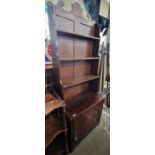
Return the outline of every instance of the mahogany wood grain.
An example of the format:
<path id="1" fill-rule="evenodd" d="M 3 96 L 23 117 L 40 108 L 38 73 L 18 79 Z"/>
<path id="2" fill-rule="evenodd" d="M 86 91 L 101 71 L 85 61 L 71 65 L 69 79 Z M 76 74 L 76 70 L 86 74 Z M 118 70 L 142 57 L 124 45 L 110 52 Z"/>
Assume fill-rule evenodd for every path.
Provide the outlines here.
<path id="1" fill-rule="evenodd" d="M 65 106 L 63 102 L 64 101 L 62 101 L 58 99 L 54 99 L 54 100 L 47 101 L 45 105 L 45 116 L 46 116 L 56 109 L 60 108 Z"/>
<path id="2" fill-rule="evenodd" d="M 69 102 L 72 102 L 71 106 L 67 108 L 67 114 L 72 120 L 75 117 L 77 117 L 86 111 L 93 106 L 99 103 L 99 102 L 103 102 L 105 99 L 104 97 L 96 93 L 90 92 L 87 92 L 80 94 L 74 98 L 75 99 Z"/>
<path id="3" fill-rule="evenodd" d="M 45 122 L 45 147 L 47 148 L 49 145 L 59 133 L 64 132 L 64 129 L 62 128 L 60 123 L 51 116 L 47 116 L 49 117 L 46 117 Z"/>
<path id="4" fill-rule="evenodd" d="M 74 77 L 74 65 L 72 61 L 71 61 L 67 63 L 65 62 L 66 63 L 61 63 L 60 66 L 60 76 L 62 80 L 63 81 L 71 79 L 75 78 Z"/>
<path id="5" fill-rule="evenodd" d="M 58 43 L 58 49 L 59 57 L 62 58 L 73 58 L 74 53 L 73 52 L 73 48 L 74 44 L 72 43 L 74 43 L 72 38 L 64 36 L 59 36 L 57 37 Z"/>
<path id="6" fill-rule="evenodd" d="M 89 90 L 89 83 L 87 82 L 85 83 L 80 84 L 67 88 L 68 89 L 63 89 L 65 90 L 64 93 L 64 99 L 66 103 L 67 108 L 69 106 L 70 106 L 71 103 L 67 101 L 71 100 L 71 101 L 75 99 L 73 98 L 80 94 L 84 92 L 90 91 Z"/>

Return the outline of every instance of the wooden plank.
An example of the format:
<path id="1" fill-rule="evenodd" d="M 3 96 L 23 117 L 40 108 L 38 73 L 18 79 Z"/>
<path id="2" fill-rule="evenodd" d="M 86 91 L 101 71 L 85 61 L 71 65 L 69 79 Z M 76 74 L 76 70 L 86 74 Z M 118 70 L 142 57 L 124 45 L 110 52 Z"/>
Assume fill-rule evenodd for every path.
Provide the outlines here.
<path id="1" fill-rule="evenodd" d="M 98 57 L 84 57 L 86 58 L 82 57 L 84 58 L 61 58 L 60 61 L 76 61 L 83 60 L 81 61 L 88 60 L 98 60 L 100 58 Z"/>
<path id="2" fill-rule="evenodd" d="M 57 29 L 57 34 L 60 35 L 66 35 L 72 37 L 76 37 L 80 38 L 89 39 L 100 40 L 100 38 L 98 37 L 85 35 L 74 33 L 66 31 L 58 30 Z"/>
<path id="3" fill-rule="evenodd" d="M 87 76 L 78 77 L 80 78 L 75 78 L 75 79 L 63 82 L 63 87 L 65 88 L 69 88 L 69 87 L 84 83 L 92 80 L 98 79 L 100 77 L 97 75 L 85 75 Z"/>

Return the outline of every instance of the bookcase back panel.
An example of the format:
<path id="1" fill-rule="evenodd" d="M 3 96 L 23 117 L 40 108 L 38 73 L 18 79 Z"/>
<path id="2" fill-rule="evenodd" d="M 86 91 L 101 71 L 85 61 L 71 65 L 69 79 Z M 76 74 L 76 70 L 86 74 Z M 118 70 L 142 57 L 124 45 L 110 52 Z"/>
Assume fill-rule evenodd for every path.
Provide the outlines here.
<path id="1" fill-rule="evenodd" d="M 74 77 L 73 62 L 70 62 L 66 63 L 61 63 L 60 66 L 60 76 L 62 81 L 70 80 L 74 78 Z"/>
<path id="2" fill-rule="evenodd" d="M 76 38 L 75 40 L 74 38 L 74 56 L 75 58 L 84 57 L 92 57 L 93 49 L 93 41 L 92 40 L 88 40 L 80 39 Z"/>
<path id="3" fill-rule="evenodd" d="M 97 61 L 93 60 L 95 61 L 91 62 L 91 72 L 90 70 L 91 74 L 96 74 L 94 75 L 99 74 L 99 70 L 98 66 L 99 68 L 98 63 L 98 59 Z"/>
<path id="4" fill-rule="evenodd" d="M 74 62 L 74 77 L 77 78 L 83 76 L 92 74 L 90 73 L 91 67 L 91 62 L 89 61 L 76 61 L 78 62 Z"/>
<path id="5" fill-rule="evenodd" d="M 97 80 L 93 80 L 89 82 L 89 89 L 93 92 L 97 92 L 99 88 L 99 79 L 95 79 Z"/>
<path id="6" fill-rule="evenodd" d="M 63 17 L 57 16 L 56 19 L 57 29 L 63 30 L 69 32 L 74 32 L 74 21 L 70 19 Z"/>
<path id="7" fill-rule="evenodd" d="M 79 25 L 79 33 L 82 34 L 90 36 L 94 36 L 95 35 L 94 31 L 94 27 L 81 23 Z"/>
<path id="8" fill-rule="evenodd" d="M 94 41 L 93 52 L 92 56 L 98 56 L 99 54 L 98 55 L 99 49 L 99 44 L 100 44 L 99 40 L 95 40 L 97 41 Z"/>
<path id="9" fill-rule="evenodd" d="M 58 47 L 57 45 L 58 49 L 59 57 L 62 58 L 73 58 L 73 39 L 69 37 L 65 36 L 59 36 L 57 37 L 58 43 Z"/>
<path id="10" fill-rule="evenodd" d="M 89 83 L 84 83 L 79 85 L 78 85 L 65 89 L 64 93 L 64 97 L 65 101 L 69 101 L 70 99 L 74 99 L 74 97 L 83 92 L 89 91 Z M 66 103 L 67 105 L 67 102 Z"/>

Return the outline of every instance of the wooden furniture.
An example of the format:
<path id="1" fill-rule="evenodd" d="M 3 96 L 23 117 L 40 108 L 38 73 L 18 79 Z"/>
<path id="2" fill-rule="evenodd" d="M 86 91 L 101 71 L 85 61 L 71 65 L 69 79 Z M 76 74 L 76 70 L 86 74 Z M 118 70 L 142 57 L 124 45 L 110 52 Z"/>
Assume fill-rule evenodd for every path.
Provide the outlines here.
<path id="1" fill-rule="evenodd" d="M 59 69 L 59 73 L 58 73 L 61 86 L 59 88 L 60 95 L 66 104 L 66 112 L 68 132 L 68 140 L 70 151 L 72 151 L 79 142 L 99 123 L 101 114 L 104 97 L 97 93 L 99 85 L 99 75 L 98 66 L 99 58 L 98 54 L 100 38 L 99 35 L 100 30 L 98 25 L 93 21 L 84 19 L 82 16 L 82 10 L 78 4 L 74 4 L 71 12 L 67 12 L 62 9 L 62 3 L 59 3 L 56 7 L 49 3 L 48 2 L 49 10 L 55 10 L 51 11 L 54 15 L 54 20 L 50 22 L 54 23 L 56 32 L 53 34 L 56 34 L 55 38 L 57 41 L 57 48 Z"/>
<path id="2" fill-rule="evenodd" d="M 45 74 L 46 78 L 45 89 L 46 93 L 45 94 L 45 154 L 48 155 L 60 155 L 65 154 L 67 155 L 67 132 L 65 114 L 65 104 L 61 99 L 57 93 L 53 89 L 56 84 L 57 86 L 57 81 L 56 83 L 54 76 L 52 79 L 51 74 L 52 73 L 56 72 L 57 68 L 54 64 L 51 63 L 50 65 L 49 63 L 45 65 Z M 50 79 L 51 81 L 48 80 Z"/>

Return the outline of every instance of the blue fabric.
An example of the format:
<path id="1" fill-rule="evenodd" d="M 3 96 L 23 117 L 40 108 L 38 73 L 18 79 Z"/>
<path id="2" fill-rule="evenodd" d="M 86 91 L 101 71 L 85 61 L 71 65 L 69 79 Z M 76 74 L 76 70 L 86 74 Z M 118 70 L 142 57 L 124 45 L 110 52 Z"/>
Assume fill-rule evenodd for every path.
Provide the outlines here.
<path id="1" fill-rule="evenodd" d="M 97 23 L 98 22 L 99 16 L 100 2 L 100 0 L 83 0 L 84 4 L 84 5 L 86 9 L 90 15 L 93 21 L 94 19 Z"/>
<path id="2" fill-rule="evenodd" d="M 100 0 L 83 0 L 84 4 L 85 7 L 87 11 L 90 15 L 92 19 L 93 20 L 94 20 L 100 25 L 101 31 L 105 28 L 108 28 L 109 26 L 110 21 L 109 19 L 99 15 L 100 5 Z"/>

